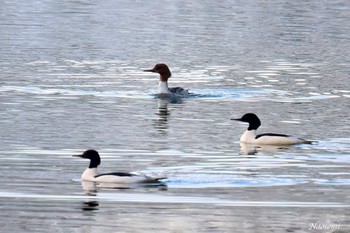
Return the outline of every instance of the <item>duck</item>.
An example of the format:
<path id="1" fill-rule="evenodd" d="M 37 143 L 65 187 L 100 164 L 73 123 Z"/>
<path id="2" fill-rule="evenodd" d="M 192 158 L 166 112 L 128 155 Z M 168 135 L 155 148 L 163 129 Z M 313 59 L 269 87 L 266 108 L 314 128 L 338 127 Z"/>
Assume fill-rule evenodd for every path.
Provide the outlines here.
<path id="1" fill-rule="evenodd" d="M 310 144 L 313 142 L 297 137 L 291 136 L 291 135 L 272 133 L 256 134 L 257 129 L 260 127 L 261 123 L 260 118 L 259 120 L 258 116 L 253 113 L 246 113 L 240 118 L 234 118 L 230 120 L 232 120 L 244 122 L 249 123 L 248 127 L 241 137 L 240 140 L 241 143 L 245 143 L 259 145 L 274 145 L 278 146 L 283 145 L 308 144 Z"/>
<path id="2" fill-rule="evenodd" d="M 100 154 L 95 150 L 89 149 L 80 154 L 72 156 L 74 157 L 78 157 L 90 160 L 90 164 L 82 174 L 81 177 L 83 181 L 99 182 L 114 183 L 128 184 L 143 183 L 160 183 L 162 179 L 166 179 L 165 177 L 155 178 L 149 177 L 141 174 L 121 172 L 112 172 L 108 173 L 98 174 L 97 169 L 101 162 Z"/>
<path id="3" fill-rule="evenodd" d="M 171 72 L 169 68 L 166 64 L 162 63 L 159 63 L 155 65 L 154 68 L 150 69 L 142 70 L 145 72 L 149 72 L 158 73 L 160 76 L 158 87 L 158 94 L 162 94 L 184 96 L 189 95 L 189 92 L 183 88 L 181 87 L 177 87 L 169 88 L 168 85 L 168 80 L 171 76 Z"/>

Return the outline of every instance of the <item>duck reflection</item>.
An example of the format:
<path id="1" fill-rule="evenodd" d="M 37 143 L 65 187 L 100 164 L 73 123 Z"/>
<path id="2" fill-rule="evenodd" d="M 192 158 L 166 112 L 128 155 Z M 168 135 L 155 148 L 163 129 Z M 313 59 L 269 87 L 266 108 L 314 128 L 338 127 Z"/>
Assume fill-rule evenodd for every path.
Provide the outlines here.
<path id="1" fill-rule="evenodd" d="M 240 154 L 243 155 L 254 155 L 258 153 L 259 152 L 263 152 L 267 154 L 273 154 L 273 155 L 279 152 L 289 149 L 292 146 L 285 145 L 287 146 L 281 146 L 263 145 L 257 145 L 244 143 L 240 143 Z"/>
<path id="2" fill-rule="evenodd" d="M 165 133 L 168 128 L 168 117 L 170 116 L 170 112 L 168 109 L 168 105 L 171 104 L 180 104 L 183 102 L 182 98 L 166 95 L 167 96 L 161 95 L 159 95 L 158 98 L 158 112 L 155 114 L 159 117 L 155 120 L 155 128 L 159 131 Z"/>
<path id="3" fill-rule="evenodd" d="M 168 109 L 169 100 L 167 99 L 158 99 L 158 112 L 155 114 L 159 116 L 158 117 L 156 120 L 155 128 L 159 130 L 159 131 L 163 131 L 167 129 L 168 127 L 168 117 L 170 114 L 169 110 Z"/>
<path id="4" fill-rule="evenodd" d="M 87 199 L 82 202 L 82 207 L 80 208 L 84 211 L 94 211 L 99 210 L 98 192 L 101 190 L 106 189 L 110 189 L 121 190 L 139 188 L 156 188 L 160 191 L 167 191 L 167 186 L 165 183 L 161 182 L 156 183 L 152 182 L 148 183 L 136 183 L 132 184 L 112 183 L 99 183 L 87 181 L 82 181 L 81 185 L 84 191 L 87 196 Z"/>
<path id="5" fill-rule="evenodd" d="M 97 193 L 96 183 L 92 182 L 84 181 L 82 181 L 82 187 L 85 193 L 89 198 L 88 198 L 82 202 L 82 207 L 80 208 L 84 211 L 94 211 L 99 209 L 99 203 L 96 199 Z"/>
<path id="6" fill-rule="evenodd" d="M 82 187 L 86 194 L 88 195 L 92 195 L 96 196 L 97 193 L 99 189 L 128 189 L 132 188 L 134 184 L 113 183 L 99 183 L 87 181 L 82 181 Z"/>
<path id="7" fill-rule="evenodd" d="M 167 186 L 164 182 L 158 181 L 160 182 L 153 182 L 133 183 L 99 183 L 87 181 L 83 181 L 82 183 L 82 187 L 85 193 L 86 194 L 90 196 L 97 196 L 98 191 L 104 189 L 114 189 L 118 190 L 125 189 L 146 188 L 156 188 L 159 190 L 167 190 Z"/>
<path id="8" fill-rule="evenodd" d="M 85 211 L 94 211 L 99 210 L 99 202 L 95 200 L 86 200 L 88 201 L 84 201 L 82 204 L 82 210 Z"/>

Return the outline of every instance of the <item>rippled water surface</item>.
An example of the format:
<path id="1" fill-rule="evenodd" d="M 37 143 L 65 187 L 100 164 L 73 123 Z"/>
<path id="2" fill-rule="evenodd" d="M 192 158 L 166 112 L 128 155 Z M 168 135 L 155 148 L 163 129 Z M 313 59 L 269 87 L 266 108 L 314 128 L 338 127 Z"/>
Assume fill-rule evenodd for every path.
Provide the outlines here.
<path id="1" fill-rule="evenodd" d="M 350 62 L 348 49 L 350 45 L 350 3 L 346 1 L 123 1 L 18 1 L 4 0 L 0 8 L 0 161 L 2 170 L 0 180 L 0 232 L 350 232 L 350 169 L 350 81 Z M 80 175 L 89 162 L 70 156 L 92 147 L 100 152 L 102 159 L 100 171 L 135 171 L 152 176 L 167 176 L 164 186 L 111 186 L 80 181 Z M 289 147 L 259 147 L 240 145 L 239 139 L 247 125 L 229 120 L 252 111 L 261 117 L 262 125 L 259 131 L 294 134 L 315 141 L 313 145 L 300 145 Z M 168 63 L 173 73 L 169 86 L 182 86 L 192 92 L 188 98 L 157 99 L 158 75 L 141 71 L 160 62 Z"/>

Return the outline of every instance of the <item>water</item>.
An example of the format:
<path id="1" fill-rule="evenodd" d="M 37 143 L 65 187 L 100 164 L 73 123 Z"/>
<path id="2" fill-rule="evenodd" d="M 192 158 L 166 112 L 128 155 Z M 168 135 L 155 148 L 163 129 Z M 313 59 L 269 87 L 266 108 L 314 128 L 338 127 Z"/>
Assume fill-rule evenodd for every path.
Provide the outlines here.
<path id="1" fill-rule="evenodd" d="M 275 1 L 271 2 L 207 1 L 153 1 L 149 2 L 129 1 L 51 1 L 40 0 L 33 2 L 3 1 L 0 8 L 0 125 L 0 160 L 1 164 L 0 217 L 1 232 L 349 232 L 350 139 L 349 132 L 350 86 L 349 82 L 350 4 L 346 1 L 309 1 L 305 2 Z M 100 152 L 102 159 L 101 171 L 136 171 L 150 175 L 167 175 L 166 187 L 100 187 L 81 182 L 80 177 L 88 162 L 70 156 L 93 147 Z M 258 131 L 294 134 L 318 142 L 312 145 L 301 145 L 281 148 L 240 146 L 239 139 L 247 125 L 229 120 L 233 117 L 239 117 L 247 112 L 254 112 L 261 117 L 262 127 Z M 192 95 L 182 99 L 156 99 L 157 75 L 141 72 L 159 62 L 168 63 L 173 73 L 169 86 L 180 85 L 189 89 Z"/>

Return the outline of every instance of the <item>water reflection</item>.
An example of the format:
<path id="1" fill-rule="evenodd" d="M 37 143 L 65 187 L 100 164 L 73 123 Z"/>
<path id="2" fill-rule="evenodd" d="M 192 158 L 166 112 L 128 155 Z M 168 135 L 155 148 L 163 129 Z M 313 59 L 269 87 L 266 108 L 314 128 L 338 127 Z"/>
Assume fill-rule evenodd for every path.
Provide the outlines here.
<path id="1" fill-rule="evenodd" d="M 135 188 L 136 186 L 135 184 L 131 184 L 115 183 L 99 183 L 87 181 L 82 181 L 82 187 L 86 194 L 91 195 L 96 195 L 99 189 L 128 189 Z"/>
<path id="2" fill-rule="evenodd" d="M 164 182 L 154 183 L 134 183 L 130 184 L 116 183 L 99 183 L 87 181 L 83 181 L 82 180 L 81 185 L 87 197 L 87 199 L 82 202 L 82 207 L 80 208 L 84 211 L 92 211 L 99 210 L 99 198 L 98 193 L 103 191 L 106 190 L 114 190 L 117 192 L 118 190 L 141 189 L 155 189 L 159 191 L 167 191 L 167 186 Z"/>
<path id="3" fill-rule="evenodd" d="M 183 103 L 183 99 L 189 97 L 184 97 L 179 95 L 169 94 L 157 94 L 156 93 L 155 98 L 158 98 L 158 100 L 162 100 L 167 102 L 170 103 L 175 104 L 179 104 Z"/>
<path id="4" fill-rule="evenodd" d="M 168 127 L 168 117 L 170 114 L 169 110 L 168 109 L 169 100 L 167 99 L 158 99 L 158 112 L 155 114 L 159 117 L 156 120 L 155 124 L 155 128 L 159 131 L 162 132 L 166 132 L 166 130 Z"/>
<path id="5" fill-rule="evenodd" d="M 146 183 L 148 182 L 142 183 L 99 183 L 87 181 L 82 181 L 81 185 L 85 193 L 89 196 L 97 196 L 97 193 L 101 190 L 117 190 L 134 189 L 143 188 L 141 189 L 155 188 L 159 190 L 167 190 L 167 186 L 166 183 L 162 182 L 152 182 Z"/>
<path id="6" fill-rule="evenodd" d="M 81 185 L 85 193 L 89 195 L 93 195 L 95 196 L 97 192 L 96 182 L 95 184 L 95 182 L 83 181 L 82 180 Z"/>
<path id="7" fill-rule="evenodd" d="M 99 209 L 99 201 L 95 198 L 97 195 L 97 190 L 96 183 L 92 182 L 84 181 L 83 180 L 81 184 L 84 191 L 88 198 L 82 202 L 82 207 L 80 208 L 84 211 L 94 211 Z M 93 197 L 94 198 L 89 198 L 89 197 Z"/>
<path id="8" fill-rule="evenodd" d="M 159 132 L 166 133 L 168 128 L 168 119 L 170 115 L 170 110 L 169 112 L 168 105 L 171 104 L 182 104 L 183 102 L 182 98 L 172 95 L 158 95 L 157 104 L 158 102 L 158 109 L 157 107 L 158 112 L 155 114 L 159 117 L 155 120 L 155 127 Z"/>
<path id="9" fill-rule="evenodd" d="M 285 151 L 294 146 L 292 145 L 277 146 L 269 145 L 257 145 L 244 143 L 240 143 L 240 154 L 243 155 L 254 155 L 258 153 L 259 152 L 263 152 L 264 154 L 268 154 L 273 155 L 279 152 Z"/>
<path id="10" fill-rule="evenodd" d="M 99 202 L 95 200 L 89 200 L 82 202 L 82 210 L 85 211 L 94 211 L 99 210 Z"/>

